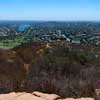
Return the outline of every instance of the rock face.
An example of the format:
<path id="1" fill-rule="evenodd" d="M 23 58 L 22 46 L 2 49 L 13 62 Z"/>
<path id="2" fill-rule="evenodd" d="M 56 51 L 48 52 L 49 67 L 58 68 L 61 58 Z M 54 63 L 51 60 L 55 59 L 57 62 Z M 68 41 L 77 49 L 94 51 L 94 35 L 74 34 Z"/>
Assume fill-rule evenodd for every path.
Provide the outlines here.
<path id="1" fill-rule="evenodd" d="M 5 94 L 1 94 L 0 96 L 0 100 L 95 100 L 92 98 L 82 98 L 76 99 L 72 98 L 60 99 L 60 97 L 54 94 L 46 94 L 38 92 L 33 92 L 32 94 L 28 93 L 23 93 L 25 92 L 21 93 L 17 93 L 13 92 L 14 93 Z"/>

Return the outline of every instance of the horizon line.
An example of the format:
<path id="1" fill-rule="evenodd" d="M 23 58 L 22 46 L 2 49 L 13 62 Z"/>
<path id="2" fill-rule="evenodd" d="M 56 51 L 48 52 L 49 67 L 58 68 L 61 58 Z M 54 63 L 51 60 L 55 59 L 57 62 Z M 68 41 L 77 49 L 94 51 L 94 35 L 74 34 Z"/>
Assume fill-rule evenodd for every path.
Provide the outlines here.
<path id="1" fill-rule="evenodd" d="M 47 22 L 74 22 L 72 21 L 77 22 L 81 22 L 79 21 L 84 22 L 100 22 L 100 20 L 84 20 L 86 19 L 80 20 L 54 20 L 56 19 L 52 20 L 51 19 L 47 20 L 41 19 L 42 20 L 36 19 L 0 19 L 0 21 L 40 21 L 44 22 L 42 21 Z"/>

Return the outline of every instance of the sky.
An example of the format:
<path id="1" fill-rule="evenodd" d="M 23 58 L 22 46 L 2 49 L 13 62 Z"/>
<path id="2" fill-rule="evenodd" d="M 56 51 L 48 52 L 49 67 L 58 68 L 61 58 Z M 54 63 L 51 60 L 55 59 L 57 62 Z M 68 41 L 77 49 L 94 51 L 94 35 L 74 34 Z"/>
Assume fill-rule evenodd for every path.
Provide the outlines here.
<path id="1" fill-rule="evenodd" d="M 94 20 L 99 20 L 100 22 L 100 0 L 0 0 L 0 20 L 59 20 L 63 21 L 76 20 L 89 20 L 87 21 Z"/>

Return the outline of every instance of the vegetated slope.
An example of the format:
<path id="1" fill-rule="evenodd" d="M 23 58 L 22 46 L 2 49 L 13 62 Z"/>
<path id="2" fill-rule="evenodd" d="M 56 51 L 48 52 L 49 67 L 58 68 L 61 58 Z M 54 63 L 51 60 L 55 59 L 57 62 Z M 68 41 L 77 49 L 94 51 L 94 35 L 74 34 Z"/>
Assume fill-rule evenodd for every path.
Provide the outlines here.
<path id="1" fill-rule="evenodd" d="M 59 95 L 63 97 L 90 97 L 94 96 L 94 91 L 96 88 L 100 88 L 100 49 L 99 47 L 87 44 L 77 44 L 65 42 L 55 42 L 51 43 L 37 42 L 30 42 L 32 43 L 24 44 L 22 45 L 12 49 L 13 50 L 0 50 L 0 52 L 2 56 L 0 56 L 0 91 L 2 92 L 17 91 L 25 91 L 30 92 L 37 91 L 49 93 L 54 93 Z"/>

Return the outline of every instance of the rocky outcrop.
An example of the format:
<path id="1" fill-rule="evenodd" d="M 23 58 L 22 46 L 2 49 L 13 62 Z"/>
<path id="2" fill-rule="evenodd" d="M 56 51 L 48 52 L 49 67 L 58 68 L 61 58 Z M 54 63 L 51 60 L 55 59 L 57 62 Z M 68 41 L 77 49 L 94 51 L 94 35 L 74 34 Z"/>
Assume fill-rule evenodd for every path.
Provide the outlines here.
<path id="1" fill-rule="evenodd" d="M 60 96 L 58 96 L 54 94 L 46 94 L 38 92 L 33 92 L 32 94 L 30 93 L 21 92 L 23 93 L 18 93 L 12 92 L 14 93 L 5 94 L 1 94 L 0 96 L 0 100 L 95 100 L 92 98 L 81 98 L 77 99 L 71 98 L 61 99 Z"/>
<path id="2" fill-rule="evenodd" d="M 53 94 L 45 94 L 38 92 L 33 92 L 32 94 L 38 97 L 45 98 L 43 99 L 50 100 L 55 100 L 60 99 L 60 96 Z"/>

